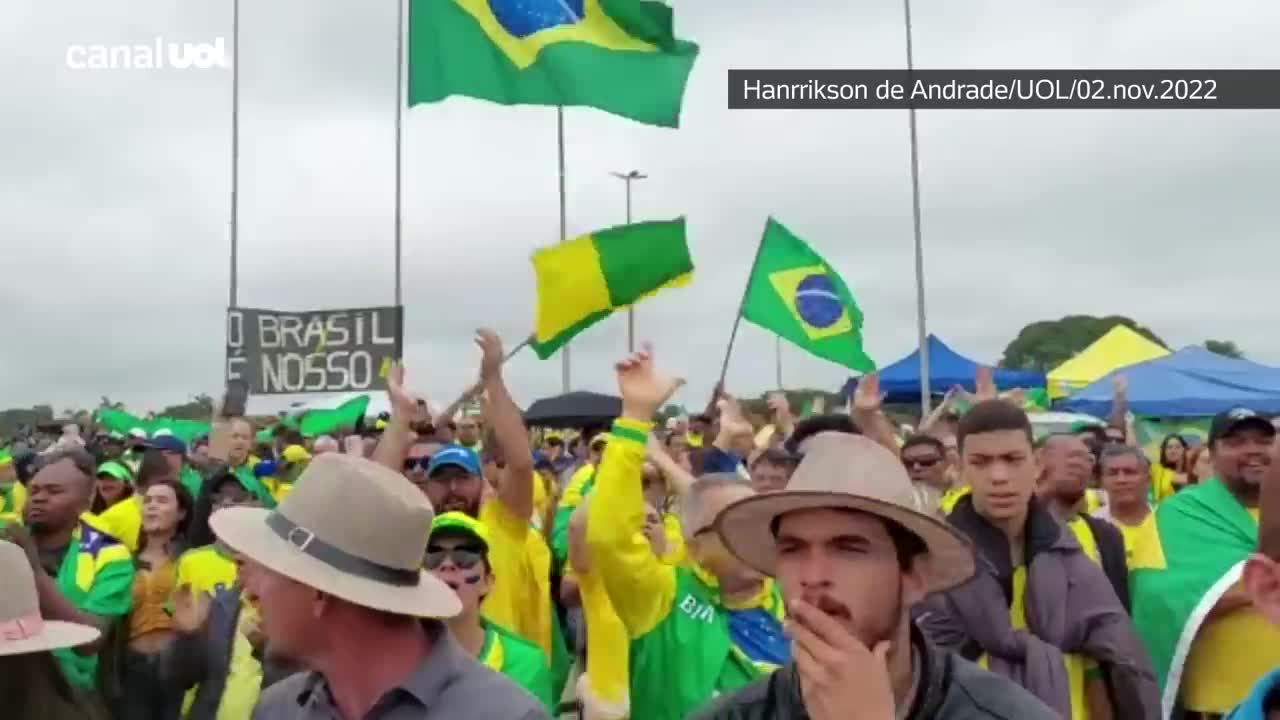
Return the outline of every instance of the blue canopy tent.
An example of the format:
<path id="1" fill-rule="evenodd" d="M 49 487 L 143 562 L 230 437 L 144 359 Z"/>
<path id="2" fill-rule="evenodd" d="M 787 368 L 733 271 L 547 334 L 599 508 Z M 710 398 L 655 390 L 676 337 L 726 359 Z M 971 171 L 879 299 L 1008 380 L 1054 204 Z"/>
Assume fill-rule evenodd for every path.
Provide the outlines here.
<path id="1" fill-rule="evenodd" d="M 1247 407 L 1263 414 L 1280 415 L 1280 369 L 1245 360 L 1229 358 L 1212 353 L 1200 346 L 1190 346 L 1164 357 L 1118 369 L 1078 391 L 1055 406 L 1104 418 L 1110 413 L 1113 393 L 1113 376 L 1124 374 L 1128 380 L 1127 400 L 1130 411 L 1137 415 L 1156 417 L 1205 417 L 1236 407 Z"/>
<path id="2" fill-rule="evenodd" d="M 927 339 L 929 362 L 929 386 L 932 394 L 943 394 L 954 386 L 960 386 L 971 392 L 975 391 L 975 375 L 980 363 L 960 355 L 931 333 Z M 918 350 L 879 371 L 880 392 L 887 393 L 886 403 L 910 403 L 919 401 L 921 387 L 920 354 Z M 1043 373 L 1002 369 L 996 368 L 994 372 L 994 380 L 999 390 L 1045 387 L 1047 377 Z M 847 398 L 852 394 L 857 385 L 858 378 L 851 378 L 842 389 L 841 394 Z"/>

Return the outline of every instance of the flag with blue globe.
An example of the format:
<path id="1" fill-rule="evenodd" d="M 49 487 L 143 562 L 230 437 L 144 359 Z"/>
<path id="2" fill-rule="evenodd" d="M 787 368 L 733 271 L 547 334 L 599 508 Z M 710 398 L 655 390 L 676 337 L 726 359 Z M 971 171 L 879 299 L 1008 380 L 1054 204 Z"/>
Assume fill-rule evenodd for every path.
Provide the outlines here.
<path id="1" fill-rule="evenodd" d="M 848 286 L 823 258 L 806 243 L 774 219 L 769 218 L 749 282 L 742 310 L 743 318 L 784 338 L 815 355 L 860 372 L 875 371 L 875 364 L 862 349 L 862 332 L 863 316 Z"/>

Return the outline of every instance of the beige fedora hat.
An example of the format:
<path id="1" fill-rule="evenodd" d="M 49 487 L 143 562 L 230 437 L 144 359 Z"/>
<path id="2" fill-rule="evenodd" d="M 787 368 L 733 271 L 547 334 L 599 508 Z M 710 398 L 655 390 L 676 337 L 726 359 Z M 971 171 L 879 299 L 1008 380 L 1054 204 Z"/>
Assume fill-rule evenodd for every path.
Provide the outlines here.
<path id="1" fill-rule="evenodd" d="M 209 522 L 213 531 L 225 544 L 272 571 L 357 605 L 400 615 L 429 618 L 450 618 L 461 612 L 461 602 L 451 588 L 421 568 L 434 511 L 422 493 L 398 473 L 364 458 L 338 453 L 325 453 L 312 460 L 292 491 L 274 511 L 252 508 L 227 508 L 214 513 Z"/>
<path id="2" fill-rule="evenodd" d="M 725 546 L 746 565 L 767 575 L 775 575 L 776 548 L 772 525 L 775 518 L 791 512 L 818 509 L 845 509 L 863 512 L 895 522 L 922 539 L 929 552 L 919 560 L 928 592 L 947 589 L 970 579 L 975 571 L 974 552 L 969 541 L 928 510 L 919 507 L 911 482 L 901 462 L 888 450 L 866 437 L 840 432 L 823 432 L 805 441 L 802 458 L 784 491 L 759 494 L 738 500 L 720 511 L 714 524 Z"/>
<path id="3" fill-rule="evenodd" d="M 100 635 L 99 629 L 86 625 L 57 621 L 46 621 L 41 616 L 33 571 L 23 550 L 12 543 L 0 541 L 0 604 L 0 656 L 10 656 L 75 647 L 95 641 Z"/>

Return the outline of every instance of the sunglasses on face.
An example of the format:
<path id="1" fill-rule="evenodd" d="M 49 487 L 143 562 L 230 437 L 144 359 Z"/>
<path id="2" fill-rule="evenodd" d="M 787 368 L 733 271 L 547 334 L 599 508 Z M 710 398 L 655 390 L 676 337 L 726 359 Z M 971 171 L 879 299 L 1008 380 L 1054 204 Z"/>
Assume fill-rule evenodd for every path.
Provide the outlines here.
<path id="1" fill-rule="evenodd" d="M 448 560 L 459 569 L 466 570 L 472 569 L 481 563 L 484 556 L 482 551 L 475 547 L 463 547 L 445 548 L 432 545 L 427 548 L 425 565 L 428 570 L 434 570 L 440 567 Z"/>
<path id="2" fill-rule="evenodd" d="M 419 469 L 425 470 L 430 460 L 430 456 L 419 458 L 405 458 L 403 465 L 403 471 L 408 472 Z"/>
<path id="3" fill-rule="evenodd" d="M 904 466 L 910 469 L 911 468 L 917 467 L 925 469 L 933 467 L 940 462 L 940 458 L 904 458 L 902 461 Z"/>

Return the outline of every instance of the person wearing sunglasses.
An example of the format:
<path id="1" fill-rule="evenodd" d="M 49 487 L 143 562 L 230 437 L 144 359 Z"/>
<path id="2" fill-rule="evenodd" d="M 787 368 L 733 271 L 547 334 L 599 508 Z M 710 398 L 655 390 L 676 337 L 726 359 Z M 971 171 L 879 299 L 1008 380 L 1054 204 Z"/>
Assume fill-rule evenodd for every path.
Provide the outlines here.
<path id="1" fill-rule="evenodd" d="M 481 603 L 493 587 L 494 577 L 488 556 L 490 534 L 484 523 L 461 512 L 454 511 L 441 514 L 433 520 L 424 563 L 426 569 L 454 590 L 462 602 L 462 613 L 447 621 L 450 631 L 461 646 L 483 665 L 506 676 L 542 702 L 550 711 L 554 711 L 551 670 L 541 648 L 517 634 L 486 619 L 481 612 Z"/>
<path id="2" fill-rule="evenodd" d="M 931 509 L 939 507 L 943 498 L 951 488 L 949 476 L 946 448 L 940 440 L 930 435 L 917 434 L 907 439 L 900 451 L 900 458 L 911 480 L 918 499 L 922 502 L 921 507 Z"/>

